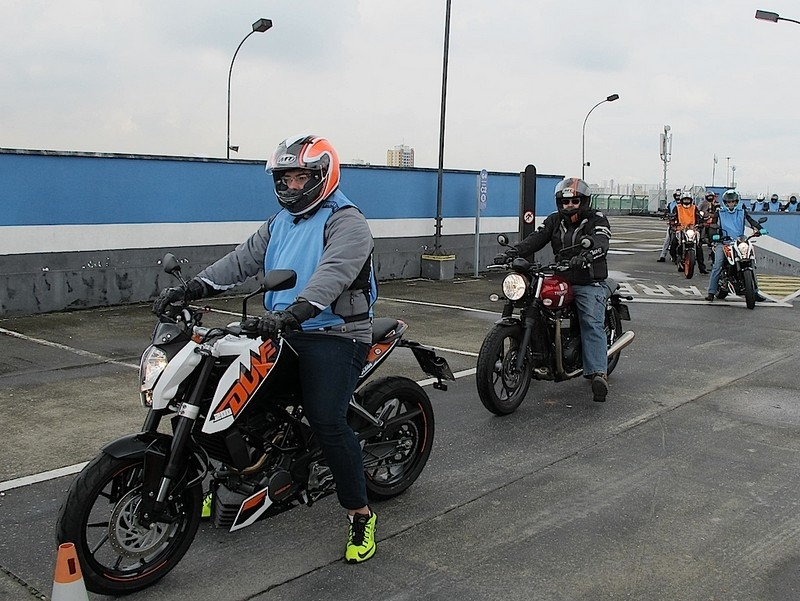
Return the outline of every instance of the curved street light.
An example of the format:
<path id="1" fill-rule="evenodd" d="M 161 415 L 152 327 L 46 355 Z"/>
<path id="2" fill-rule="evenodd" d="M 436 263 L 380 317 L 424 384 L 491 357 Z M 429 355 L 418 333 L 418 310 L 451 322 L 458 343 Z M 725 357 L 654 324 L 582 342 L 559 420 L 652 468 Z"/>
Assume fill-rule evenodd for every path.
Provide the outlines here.
<path id="1" fill-rule="evenodd" d="M 606 102 L 612 102 L 620 98 L 617 93 L 610 95 L 603 100 L 599 102 L 591 108 L 584 119 L 582 131 L 582 166 L 581 179 L 585 179 L 585 167 L 589 165 L 585 160 L 585 133 L 586 123 L 590 114 L 600 105 Z"/>
<path id="2" fill-rule="evenodd" d="M 227 131 L 226 154 L 226 158 L 230 158 L 230 150 L 238 151 L 239 146 L 231 146 L 230 139 L 230 123 L 231 103 L 230 99 L 231 89 L 231 78 L 234 62 L 239 50 L 247 38 L 254 33 L 258 32 L 261 33 L 265 32 L 272 27 L 272 20 L 262 18 L 252 24 L 252 31 L 245 36 L 239 44 L 235 51 L 229 68 L 227 92 Z"/>
<path id="3" fill-rule="evenodd" d="M 756 10 L 755 18 L 759 20 L 763 20 L 772 22 L 785 21 L 800 24 L 800 21 L 788 18 L 780 17 L 778 13 L 768 11 L 760 10 Z"/>

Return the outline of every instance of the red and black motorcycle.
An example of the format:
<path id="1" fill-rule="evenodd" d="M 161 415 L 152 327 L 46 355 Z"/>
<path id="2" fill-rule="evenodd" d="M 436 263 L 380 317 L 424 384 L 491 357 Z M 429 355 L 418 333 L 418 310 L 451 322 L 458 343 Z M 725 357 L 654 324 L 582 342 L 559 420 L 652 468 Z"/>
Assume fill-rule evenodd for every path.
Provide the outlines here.
<path id="1" fill-rule="evenodd" d="M 525 398 L 532 380 L 564 381 L 582 375 L 582 360 L 580 327 L 571 284 L 559 274 L 569 269 L 569 261 L 560 260 L 557 255 L 555 263 L 545 266 L 517 257 L 503 265 L 492 265 L 488 269 L 505 269 L 511 271 L 504 279 L 502 286 L 505 303 L 501 318 L 485 337 L 478 355 L 476 374 L 477 388 L 480 400 L 489 411 L 498 415 L 510 414 L 515 411 Z M 617 282 L 606 280 L 612 292 L 606 304 L 605 319 L 609 374 L 617 367 L 621 350 L 630 344 L 636 335 L 631 331 L 623 332 L 622 320 L 630 320 L 629 308 L 621 301 L 633 299 L 629 296 L 622 297 Z M 501 246 L 509 246 L 508 238 L 502 234 L 497 237 Z M 579 245 L 584 248 L 591 247 L 591 240 L 587 238 Z M 492 294 L 491 300 L 498 301 L 500 296 Z M 566 246 L 561 253 L 575 248 Z"/>

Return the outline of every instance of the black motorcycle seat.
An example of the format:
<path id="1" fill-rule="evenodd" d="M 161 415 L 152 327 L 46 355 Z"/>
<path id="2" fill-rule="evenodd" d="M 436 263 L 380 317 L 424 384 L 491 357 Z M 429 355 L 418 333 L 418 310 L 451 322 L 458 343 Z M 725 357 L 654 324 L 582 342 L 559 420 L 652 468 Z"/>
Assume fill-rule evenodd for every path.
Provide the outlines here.
<path id="1" fill-rule="evenodd" d="M 383 318 L 374 318 L 373 323 L 373 331 L 372 336 L 373 344 L 376 344 L 385 338 L 391 333 L 400 331 L 405 329 L 397 319 L 381 317 Z"/>

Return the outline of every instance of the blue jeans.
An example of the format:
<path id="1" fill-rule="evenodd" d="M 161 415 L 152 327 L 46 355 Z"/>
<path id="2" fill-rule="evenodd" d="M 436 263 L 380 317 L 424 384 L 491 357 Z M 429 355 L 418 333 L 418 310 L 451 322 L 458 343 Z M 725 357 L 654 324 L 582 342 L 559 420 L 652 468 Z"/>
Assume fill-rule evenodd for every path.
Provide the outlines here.
<path id="1" fill-rule="evenodd" d="M 354 432 L 347 422 L 348 405 L 365 361 L 370 345 L 334 335 L 314 333 L 296 332 L 287 335 L 287 340 L 298 353 L 300 378 L 305 414 L 318 441 L 336 484 L 337 495 L 340 503 L 345 509 L 358 509 L 368 504 L 361 447 Z"/>
<path id="2" fill-rule="evenodd" d="M 707 289 L 708 294 L 715 295 L 718 291 L 718 287 L 719 281 L 724 264 L 727 262 L 725 256 L 722 243 L 717 243 L 714 255 L 714 261 L 709 280 L 708 291 Z"/>
<path id="3" fill-rule="evenodd" d="M 610 295 L 610 289 L 605 281 L 585 285 L 573 285 L 576 306 L 580 325 L 583 368 L 584 377 L 599 373 L 606 374 L 608 362 L 607 357 L 607 341 L 604 327 L 606 302 Z"/>

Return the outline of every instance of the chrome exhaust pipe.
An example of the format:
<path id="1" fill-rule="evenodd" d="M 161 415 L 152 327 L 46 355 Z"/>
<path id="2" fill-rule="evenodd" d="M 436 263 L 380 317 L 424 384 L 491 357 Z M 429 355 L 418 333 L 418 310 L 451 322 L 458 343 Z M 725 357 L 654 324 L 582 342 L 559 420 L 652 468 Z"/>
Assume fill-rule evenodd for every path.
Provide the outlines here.
<path id="1" fill-rule="evenodd" d="M 634 340 L 635 334 L 633 331 L 627 331 L 609 347 L 607 352 L 607 356 L 610 357 L 620 351 L 626 347 Z"/>

